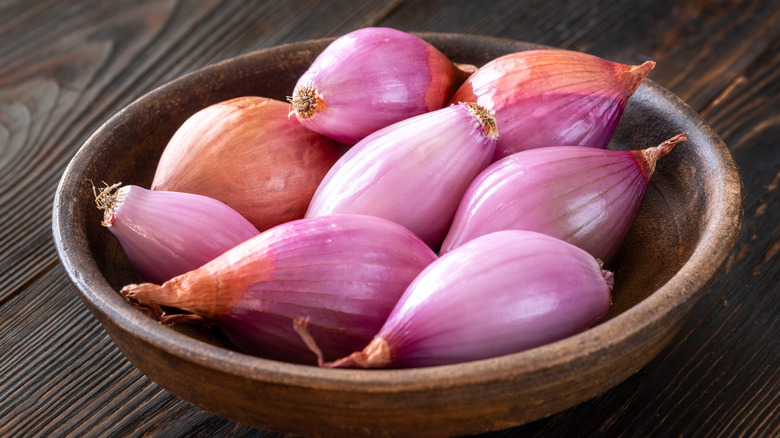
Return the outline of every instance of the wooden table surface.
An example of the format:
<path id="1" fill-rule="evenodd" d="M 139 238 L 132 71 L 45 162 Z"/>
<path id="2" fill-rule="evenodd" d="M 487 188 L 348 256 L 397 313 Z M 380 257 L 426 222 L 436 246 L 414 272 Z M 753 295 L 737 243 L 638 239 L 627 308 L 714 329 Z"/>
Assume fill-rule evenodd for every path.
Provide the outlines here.
<path id="1" fill-rule="evenodd" d="M 558 437 L 581 436 L 780 436 L 780 62 L 780 2 L 776 0 L 502 0 L 498 1 L 432 0 L 169 1 L 1 0 L 0 15 L 0 436 L 279 436 L 220 418 L 178 399 L 140 373 L 123 356 L 78 297 L 59 262 L 52 240 L 51 207 L 56 186 L 65 166 L 92 132 L 121 108 L 153 88 L 189 72 L 221 60 L 279 44 L 338 35 L 366 26 L 386 26 L 408 31 L 450 32 L 496 36 L 583 51 L 626 64 L 654 59 L 658 65 L 648 78 L 676 93 L 707 120 L 729 146 L 742 173 L 745 189 L 745 214 L 741 235 L 710 289 L 673 342 L 643 369 L 606 393 L 556 415 L 526 425 L 485 435 L 498 437 L 521 436 Z"/>

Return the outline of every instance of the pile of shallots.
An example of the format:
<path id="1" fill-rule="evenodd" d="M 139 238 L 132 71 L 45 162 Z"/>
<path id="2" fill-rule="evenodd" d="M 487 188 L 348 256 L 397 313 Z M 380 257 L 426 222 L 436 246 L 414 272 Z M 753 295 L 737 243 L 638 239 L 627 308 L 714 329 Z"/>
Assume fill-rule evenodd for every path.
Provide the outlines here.
<path id="1" fill-rule="evenodd" d="M 105 225 L 120 242 L 129 259 L 147 283 L 127 285 L 120 291 L 131 303 L 151 309 L 161 321 L 200 321 L 217 325 L 243 352 L 267 358 L 331 367 L 394 368 L 443 365 L 510 354 L 568 337 L 594 326 L 609 313 L 613 279 L 608 267 L 636 216 L 656 164 L 685 134 L 644 150 L 614 151 L 606 148 L 628 100 L 655 64 L 627 66 L 582 53 L 562 50 L 534 50 L 508 54 L 478 67 L 454 63 L 426 41 L 410 34 L 389 28 L 365 28 L 335 39 L 300 78 L 287 102 L 250 95 L 215 104 L 194 114 L 177 130 L 162 154 L 150 190 L 134 185 L 112 185 L 93 191 Z"/>

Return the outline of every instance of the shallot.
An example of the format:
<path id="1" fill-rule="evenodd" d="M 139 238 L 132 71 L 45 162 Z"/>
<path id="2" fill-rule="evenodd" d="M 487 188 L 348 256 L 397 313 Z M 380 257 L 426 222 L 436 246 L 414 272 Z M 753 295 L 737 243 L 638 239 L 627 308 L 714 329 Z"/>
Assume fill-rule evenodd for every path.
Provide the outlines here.
<path id="1" fill-rule="evenodd" d="M 127 285 L 120 291 L 130 301 L 146 307 L 167 306 L 184 310 L 215 324 L 240 348 L 247 353 L 274 359 L 312 363 L 312 355 L 293 329 L 292 320 L 306 317 L 326 357 L 337 358 L 365 345 L 379 329 L 408 285 L 428 265 L 436 259 L 436 254 L 411 232 L 397 224 L 377 217 L 356 215 L 333 215 L 288 222 L 270 229 L 236 246 L 205 265 L 158 285 L 150 283 Z"/>
<path id="2" fill-rule="evenodd" d="M 298 320 L 293 324 L 318 358 L 318 363 L 323 367 L 392 368 L 420 367 L 451 364 L 488 358 L 522 351 L 556 341 L 588 329 L 608 314 L 613 277 L 611 272 L 603 270 L 599 262 L 585 251 L 553 237 L 529 231 L 507 230 L 484 235 L 444 255 L 424 269 L 409 286 L 378 333 L 364 349 L 332 362 L 325 362 L 317 350 L 318 339 L 315 333 L 308 333 L 305 321 Z"/>
<path id="3" fill-rule="evenodd" d="M 607 263 L 611 261 L 636 217 L 658 160 L 672 150 L 677 143 L 686 140 L 685 132 L 667 140 L 657 146 L 641 150 L 608 150 L 575 146 L 550 147 L 523 151 L 504 158 L 492 164 L 474 180 L 461 201 L 451 227 L 441 249 L 443 254 L 479 236 L 506 229 L 537 231 L 557 237 L 586 250 L 595 257 Z"/>
<path id="4" fill-rule="evenodd" d="M 452 97 L 451 103 L 463 101 L 475 102 L 493 109 L 503 137 L 498 141 L 493 161 L 522 150 L 557 145 L 581 145 L 600 148 L 606 147 L 630 97 L 656 64 L 651 60 L 637 66 L 624 65 L 581 52 L 553 49 L 543 49 L 518 52 L 499 57 L 482 66 L 468 78 Z"/>
<path id="5" fill-rule="evenodd" d="M 194 193 L 211 197 L 223 202 L 244 216 L 261 231 L 290 220 L 302 218 L 314 192 L 325 174 L 341 155 L 343 146 L 328 138 L 307 129 L 288 117 L 288 104 L 270 98 L 245 96 L 214 104 L 193 114 L 175 133 L 165 148 L 158 164 L 151 189 Z"/>
<path id="6" fill-rule="evenodd" d="M 338 213 L 363 214 L 374 215 L 395 221 L 413 231 L 432 247 L 438 247 L 445 236 L 461 197 L 472 180 L 490 163 L 498 133 L 494 118 L 486 108 L 470 103 L 462 103 L 407 119 L 373 133 L 348 150 L 326 175 L 312 198 L 306 217 L 312 217 Z"/>
<path id="7" fill-rule="evenodd" d="M 139 186 L 114 184 L 101 189 L 99 193 L 93 188 L 97 207 L 105 212 L 102 224 L 117 238 L 130 262 L 146 281 L 163 282 L 205 264 L 229 249 L 260 233 L 256 228 L 237 212 L 221 202 L 205 196 L 186 193 L 149 190 Z"/>
<path id="8" fill-rule="evenodd" d="M 437 49 L 417 36 L 391 28 L 367 27 L 341 36 L 328 45 L 299 79 L 290 98 L 293 113 L 304 126 L 349 145 L 353 145 L 369 134 L 393 123 L 446 106 L 453 92 L 476 67 L 455 64 Z"/>

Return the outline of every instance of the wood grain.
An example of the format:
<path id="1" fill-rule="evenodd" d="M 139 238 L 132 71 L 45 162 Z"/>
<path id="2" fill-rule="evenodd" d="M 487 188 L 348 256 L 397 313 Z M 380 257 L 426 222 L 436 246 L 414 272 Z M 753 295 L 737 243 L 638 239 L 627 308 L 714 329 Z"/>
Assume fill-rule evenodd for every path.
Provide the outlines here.
<path id="1" fill-rule="evenodd" d="M 672 345 L 628 380 L 594 399 L 544 420 L 484 436 L 780 436 L 780 255 L 780 148 L 780 5 L 774 0 L 713 1 L 709 0 L 639 0 L 630 2 L 505 0 L 486 2 L 432 0 L 251 2 L 247 1 L 100 1 L 8 0 L 0 4 L 0 266 L 0 436 L 278 436 L 227 421 L 185 403 L 153 383 L 129 364 L 78 298 L 58 262 L 52 243 L 50 209 L 57 182 L 71 157 L 98 126 L 124 106 L 155 87 L 208 64 L 262 48 L 295 41 L 338 35 L 364 26 L 381 25 L 409 31 L 459 32 L 502 37 L 585 51 L 629 64 L 654 59 L 659 63 L 649 78 L 675 92 L 708 120 L 732 150 L 743 175 L 746 197 L 743 231 L 727 263 Z"/>

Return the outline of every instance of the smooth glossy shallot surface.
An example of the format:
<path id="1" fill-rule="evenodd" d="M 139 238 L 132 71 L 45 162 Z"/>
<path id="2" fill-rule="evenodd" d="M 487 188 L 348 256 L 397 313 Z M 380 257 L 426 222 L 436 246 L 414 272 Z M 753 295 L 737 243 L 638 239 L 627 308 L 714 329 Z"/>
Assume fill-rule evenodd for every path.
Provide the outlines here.
<path id="1" fill-rule="evenodd" d="M 391 28 L 371 27 L 357 30 L 337 38 L 317 57 L 310 67 L 299 79 L 290 98 L 293 112 L 304 126 L 349 145 L 353 145 L 368 135 L 384 127 L 407 118 L 445 107 L 456 89 L 474 69 L 456 65 L 437 49 L 417 36 Z"/>
<path id="2" fill-rule="evenodd" d="M 610 292 L 613 282 L 612 273 L 603 270 L 597 260 L 581 249 L 555 238 L 535 232 L 508 230 L 482 236 L 441 257 L 425 269 L 410 285 L 377 335 L 365 349 L 333 362 L 320 364 L 327 367 L 402 368 L 451 364 L 487 358 L 526 350 L 576 334 L 596 324 L 606 316 L 610 306 Z"/>
<path id="3" fill-rule="evenodd" d="M 387 127 L 369 136 L 351 148 L 334 166 L 325 177 L 315 193 L 305 217 L 313 217 L 337 213 L 364 214 L 378 216 L 397 222 L 414 232 L 433 248 L 438 248 L 446 233 L 461 197 L 470 183 L 488 164 L 492 156 L 498 132 L 492 115 L 486 108 L 472 104 L 459 104 L 414 117 Z"/>
<path id="4" fill-rule="evenodd" d="M 149 283 L 125 286 L 121 291 L 130 301 L 146 306 L 169 306 L 191 312 L 217 324 L 233 342 L 245 352 L 269 358 L 313 364 L 313 356 L 293 328 L 293 319 L 306 318 L 326 357 L 335 359 L 364 346 L 380 328 L 401 295 L 417 274 L 436 259 L 436 254 L 411 232 L 393 222 L 372 216 L 350 215 L 334 215 L 288 222 L 268 230 L 231 249 L 208 264 L 159 285 Z"/>
<path id="5" fill-rule="evenodd" d="M 504 229 L 516 229 L 542 232 L 564 240 L 586 250 L 595 257 L 607 263 L 611 261 L 629 230 L 641 206 L 651 176 L 659 159 L 671 151 L 676 144 L 687 139 L 684 132 L 656 146 L 642 150 L 618 151 L 575 146 L 558 146 L 523 151 L 504 158 L 492 164 L 473 181 L 463 198 L 440 252 L 445 253 L 479 236 Z"/>
<path id="6" fill-rule="evenodd" d="M 637 66 L 624 65 L 581 52 L 551 49 L 512 53 L 495 59 L 481 67 L 464 82 L 451 99 L 451 103 L 466 101 L 475 102 L 493 109 L 503 137 L 497 143 L 493 161 L 522 150 L 557 145 L 580 145 L 601 148 L 606 147 L 623 112 L 627 101 L 656 64 L 651 60 Z"/>
<path id="7" fill-rule="evenodd" d="M 166 147 L 159 161 L 151 189 L 196 193 L 217 199 L 230 206 L 245 217 L 261 231 L 284 222 L 302 218 L 313 194 L 323 177 L 340 156 L 342 146 L 328 138 L 304 128 L 295 120 L 288 117 L 288 105 L 283 102 L 263 97 L 247 96 L 233 99 L 210 106 L 194 114 L 178 129 Z"/>
<path id="8" fill-rule="evenodd" d="M 134 185 L 121 186 L 117 184 L 101 190 L 96 196 L 97 206 L 105 212 L 102 224 L 118 239 L 129 260 L 145 280 L 152 282 L 163 282 L 205 264 L 229 249 L 258 234 L 258 230 L 238 213 L 223 203 L 205 196 L 186 193 L 150 190 Z"/>

